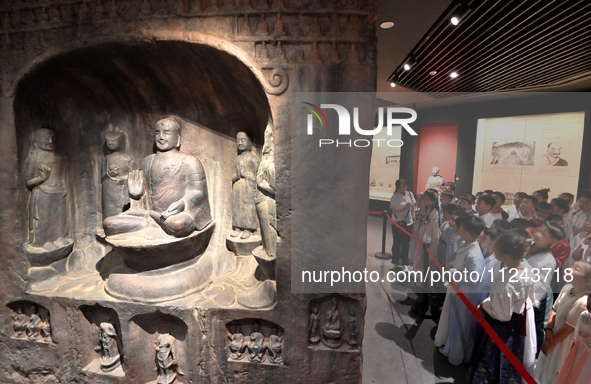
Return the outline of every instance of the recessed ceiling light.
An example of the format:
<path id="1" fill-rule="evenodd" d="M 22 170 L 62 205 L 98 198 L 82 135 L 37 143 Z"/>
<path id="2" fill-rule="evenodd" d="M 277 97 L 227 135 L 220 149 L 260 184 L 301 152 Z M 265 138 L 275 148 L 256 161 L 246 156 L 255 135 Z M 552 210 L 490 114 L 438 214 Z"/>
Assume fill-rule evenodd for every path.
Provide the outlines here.
<path id="1" fill-rule="evenodd" d="M 433 70 L 428 73 L 432 76 L 433 76 L 437 74 L 437 71 L 435 70 Z"/>
<path id="2" fill-rule="evenodd" d="M 383 29 L 389 29 L 393 27 L 394 26 L 394 22 L 388 21 L 389 22 L 384 22 L 380 24 L 380 27 Z"/>
<path id="3" fill-rule="evenodd" d="M 404 64 L 404 68 L 403 66 L 404 70 L 405 70 L 407 71 L 411 69 L 409 68 L 411 68 L 409 64 Z"/>
<path id="4" fill-rule="evenodd" d="M 395 87 L 395 83 L 393 82 L 391 82 L 390 85 L 392 88 Z"/>
<path id="5" fill-rule="evenodd" d="M 455 72 L 450 73 L 450 77 L 453 79 L 457 78 L 459 75 L 458 73 L 454 71 Z"/>
<path id="6" fill-rule="evenodd" d="M 459 24 L 461 20 L 463 20 L 470 11 L 470 8 L 464 4 L 462 5 L 461 5 L 455 10 L 450 19 L 451 24 L 455 26 Z"/>

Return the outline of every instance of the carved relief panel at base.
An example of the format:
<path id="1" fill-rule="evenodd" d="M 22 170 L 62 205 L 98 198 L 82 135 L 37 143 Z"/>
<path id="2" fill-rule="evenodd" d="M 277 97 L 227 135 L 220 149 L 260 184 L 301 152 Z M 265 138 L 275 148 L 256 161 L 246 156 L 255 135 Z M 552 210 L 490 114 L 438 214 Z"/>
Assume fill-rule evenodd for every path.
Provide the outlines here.
<path id="1" fill-rule="evenodd" d="M 361 308 L 358 301 L 338 295 L 333 295 L 325 298 L 311 301 L 310 303 L 308 319 L 308 338 L 309 348 L 316 350 L 323 350 L 329 349 L 343 351 L 355 351 L 360 349 L 361 339 L 361 331 L 360 314 Z"/>
<path id="2" fill-rule="evenodd" d="M 228 361 L 243 362 L 248 363 L 278 365 L 283 365 L 284 337 L 284 329 L 278 325 L 268 321 L 260 319 L 242 319 L 232 321 L 226 325 L 226 330 L 228 341 Z"/>
<path id="3" fill-rule="evenodd" d="M 50 315 L 49 311 L 44 307 L 38 304 L 28 301 L 18 301 L 9 304 L 8 306 L 12 311 L 11 315 L 12 321 L 12 329 L 13 333 L 11 337 L 15 339 L 22 339 L 36 342 L 49 343 L 53 343 L 51 330 Z"/>

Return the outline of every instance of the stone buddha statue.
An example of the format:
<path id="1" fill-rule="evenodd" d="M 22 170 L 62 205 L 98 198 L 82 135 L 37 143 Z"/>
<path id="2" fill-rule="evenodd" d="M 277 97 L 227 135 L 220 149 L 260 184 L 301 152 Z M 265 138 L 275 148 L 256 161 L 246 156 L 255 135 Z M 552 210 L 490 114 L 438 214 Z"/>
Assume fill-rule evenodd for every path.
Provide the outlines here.
<path id="1" fill-rule="evenodd" d="M 104 220 L 103 225 L 107 236 L 126 234 L 144 229 L 160 229 L 152 232 L 150 236 L 158 238 L 167 236 L 185 237 L 203 229 L 212 221 L 208 196 L 205 172 L 200 160 L 179 150 L 181 138 L 179 122 L 172 116 L 156 122 L 155 141 L 157 152 L 144 158 L 139 170 L 130 172 L 128 178 L 128 189 L 132 201 L 130 210 Z"/>

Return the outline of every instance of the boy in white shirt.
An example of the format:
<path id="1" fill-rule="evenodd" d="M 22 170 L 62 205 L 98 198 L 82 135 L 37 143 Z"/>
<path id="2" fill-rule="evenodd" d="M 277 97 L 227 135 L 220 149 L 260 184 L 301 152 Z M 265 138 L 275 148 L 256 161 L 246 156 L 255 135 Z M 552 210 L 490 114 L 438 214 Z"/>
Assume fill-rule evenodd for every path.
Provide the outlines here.
<path id="1" fill-rule="evenodd" d="M 493 196 L 489 195 L 483 195 L 478 199 L 476 206 L 476 211 L 478 215 L 484 222 L 487 228 L 490 228 L 495 218 L 491 213 L 491 209 L 496 205 L 497 201 Z"/>

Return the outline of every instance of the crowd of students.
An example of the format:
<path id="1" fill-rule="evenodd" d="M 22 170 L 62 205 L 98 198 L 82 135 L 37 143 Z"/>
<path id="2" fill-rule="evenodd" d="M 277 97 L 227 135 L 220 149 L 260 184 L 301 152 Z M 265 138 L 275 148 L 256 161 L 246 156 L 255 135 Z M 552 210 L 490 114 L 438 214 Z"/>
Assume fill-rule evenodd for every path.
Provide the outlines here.
<path id="1" fill-rule="evenodd" d="M 512 206 L 506 206 L 505 193 L 490 190 L 459 196 L 455 196 L 455 184 L 448 182 L 435 189 L 428 189 L 415 197 L 404 180 L 399 179 L 390 203 L 391 218 L 399 225 L 393 225 L 392 271 L 423 270 L 423 249 L 398 227 L 404 228 L 425 243 L 447 271 L 461 271 L 464 276 L 478 277 L 455 282 L 509 348 L 539 383 L 587 383 L 591 374 L 591 261 L 591 191 L 580 192 L 575 203 L 573 194 L 563 193 L 550 201 L 548 189 L 537 190 L 530 195 L 524 192 L 515 192 Z M 439 314 L 435 345 L 451 364 L 469 363 L 468 383 L 516 383 L 522 381 L 522 377 L 478 323 L 451 287 L 440 284 L 433 287 L 432 311 Z"/>

